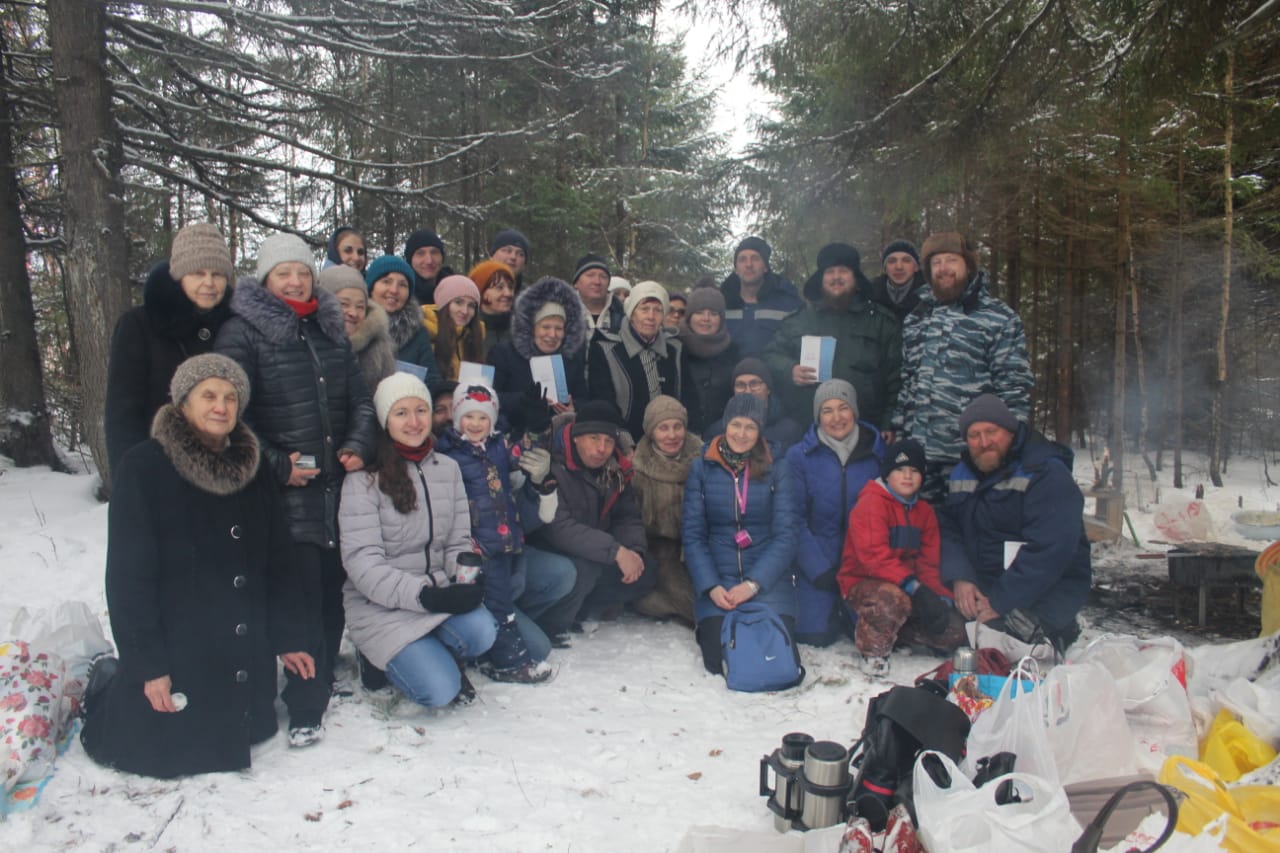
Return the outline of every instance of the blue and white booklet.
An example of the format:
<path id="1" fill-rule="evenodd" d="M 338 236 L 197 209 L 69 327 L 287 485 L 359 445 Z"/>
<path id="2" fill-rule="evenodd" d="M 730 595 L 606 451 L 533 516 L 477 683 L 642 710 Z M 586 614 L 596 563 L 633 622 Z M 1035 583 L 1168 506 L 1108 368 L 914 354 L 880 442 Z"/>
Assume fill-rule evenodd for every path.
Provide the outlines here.
<path id="1" fill-rule="evenodd" d="M 533 382 L 543 385 L 545 397 L 548 401 L 567 404 L 570 398 L 567 383 L 563 358 L 559 353 L 547 356 L 536 356 L 529 359 Z"/>
<path id="2" fill-rule="evenodd" d="M 478 380 L 492 387 L 495 377 L 495 366 L 467 361 L 461 361 L 458 377 L 459 383 Z"/>
<path id="3" fill-rule="evenodd" d="M 397 360 L 395 364 L 397 372 L 403 372 L 415 376 L 425 383 L 427 379 L 427 368 L 413 363 Z"/>
<path id="4" fill-rule="evenodd" d="M 817 371 L 817 378 L 819 382 L 824 382 L 832 378 L 832 369 L 835 351 L 836 341 L 835 337 L 804 335 L 801 340 L 800 365 L 813 368 Z"/>

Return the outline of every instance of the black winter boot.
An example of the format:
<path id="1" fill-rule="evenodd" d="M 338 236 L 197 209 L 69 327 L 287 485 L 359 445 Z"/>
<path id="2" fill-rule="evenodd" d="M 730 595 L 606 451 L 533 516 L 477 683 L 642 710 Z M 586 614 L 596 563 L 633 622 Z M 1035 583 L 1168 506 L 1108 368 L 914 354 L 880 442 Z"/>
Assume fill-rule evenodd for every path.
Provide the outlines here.
<path id="1" fill-rule="evenodd" d="M 532 684 L 547 680 L 552 674 L 552 668 L 544 662 L 537 662 L 532 659 L 513 615 L 499 625 L 497 638 L 480 665 L 481 672 L 494 681 Z"/>

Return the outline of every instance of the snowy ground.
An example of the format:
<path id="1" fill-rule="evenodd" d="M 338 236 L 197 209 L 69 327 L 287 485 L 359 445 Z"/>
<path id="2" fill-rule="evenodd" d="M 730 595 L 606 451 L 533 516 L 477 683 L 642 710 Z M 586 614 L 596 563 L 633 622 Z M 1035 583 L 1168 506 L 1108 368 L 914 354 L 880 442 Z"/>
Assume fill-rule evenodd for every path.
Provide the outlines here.
<path id="1" fill-rule="evenodd" d="M 808 676 L 802 687 L 776 695 L 733 694 L 704 672 L 690 631 L 630 616 L 598 628 L 551 658 L 559 673 L 553 682 L 535 687 L 494 684 L 474 675 L 482 699 L 470 708 L 432 712 L 357 694 L 330 709 L 326 739 L 315 748 L 291 752 L 280 735 L 256 750 L 251 771 L 164 782 L 119 774 L 94 765 L 76 742 L 62 758 L 36 809 L 12 815 L 0 830 L 0 850 L 394 849 L 537 851 L 658 851 L 674 849 L 690 825 L 719 825 L 767 831 L 772 819 L 757 791 L 759 757 L 777 746 L 783 733 L 799 730 L 848 744 L 861 728 L 867 700 L 886 688 L 855 670 L 848 641 L 825 650 L 802 649 Z M 21 606 L 45 607 L 70 598 L 86 601 L 107 622 L 100 578 L 105 550 L 106 507 L 93 502 L 94 478 L 15 469 L 0 461 L 0 631 Z M 1258 595 L 1250 594 L 1246 616 L 1236 617 L 1229 594 L 1206 631 L 1173 620 L 1164 560 L 1140 560 L 1137 554 L 1158 550 L 1150 484 L 1131 498 L 1131 516 L 1142 547 L 1127 543 L 1095 548 L 1096 590 L 1086 615 L 1093 635 L 1105 629 L 1150 635 L 1172 633 L 1192 644 L 1257 634 Z M 1216 539 L 1261 549 L 1263 544 L 1239 538 L 1228 517 L 1242 500 L 1245 509 L 1275 509 L 1280 491 L 1264 486 L 1258 466 L 1237 461 L 1227 487 L 1206 494 Z M 900 652 L 893 659 L 893 679 L 906 683 L 936 662 Z M 1077 461 L 1077 480 L 1092 478 L 1087 458 Z M 1191 498 L 1164 486 L 1161 501 Z M 1189 591 L 1183 617 L 1195 612 Z"/>

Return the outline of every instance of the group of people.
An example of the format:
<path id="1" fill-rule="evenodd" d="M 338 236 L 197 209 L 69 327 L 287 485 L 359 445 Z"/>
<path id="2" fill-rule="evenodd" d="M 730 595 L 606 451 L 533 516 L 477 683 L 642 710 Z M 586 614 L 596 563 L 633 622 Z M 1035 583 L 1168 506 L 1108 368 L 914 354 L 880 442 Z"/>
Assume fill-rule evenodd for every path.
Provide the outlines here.
<path id="1" fill-rule="evenodd" d="M 277 233 L 258 246 L 255 274 L 237 280 L 227 244 L 213 224 L 183 227 L 113 336 L 106 420 L 112 483 L 106 575 L 108 605 L 119 657 L 95 664 L 85 696 L 84 747 L 100 763 L 147 775 L 170 776 L 248 766 L 250 745 L 275 733 L 276 658 L 283 664 L 291 746 L 318 742 L 331 695 L 343 632 L 354 643 L 363 688 L 397 690 L 423 706 L 465 705 L 476 696 L 467 671 L 526 685 L 549 679 L 553 649 L 571 644 L 587 619 L 615 620 L 625 609 L 689 625 L 708 672 L 722 672 L 721 623 L 747 600 L 773 609 L 795 642 L 823 646 L 850 635 L 863 668 L 882 677 L 895 644 L 946 651 L 967 642 L 966 623 L 1065 649 L 1091 580 L 1070 451 L 1029 428 L 1031 374 L 1018 315 L 989 294 L 970 244 L 953 231 L 885 246 L 882 276 L 868 281 L 854 246 L 825 245 L 802 292 L 771 268 L 769 243 L 751 236 L 736 247 L 731 275 L 679 294 L 658 282 L 616 279 L 603 256 L 583 255 L 569 278 L 524 279 L 531 246 L 520 231 L 500 231 L 467 276 L 452 273 L 436 232 L 414 231 L 401 254 L 370 259 L 362 235 L 348 226 L 332 233 L 322 269 L 302 238 Z M 536 383 L 532 360 L 553 356 L 560 388 Z M 813 338 L 829 339 L 829 362 L 816 368 L 803 352 Z"/>

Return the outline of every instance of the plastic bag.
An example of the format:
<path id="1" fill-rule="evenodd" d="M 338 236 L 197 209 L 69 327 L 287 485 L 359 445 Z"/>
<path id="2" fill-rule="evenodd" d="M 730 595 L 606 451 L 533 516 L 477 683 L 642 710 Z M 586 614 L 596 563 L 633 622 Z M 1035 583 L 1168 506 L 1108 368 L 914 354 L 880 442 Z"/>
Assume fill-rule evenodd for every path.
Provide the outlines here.
<path id="1" fill-rule="evenodd" d="M 971 728 L 961 768 L 969 778 L 978 774 L 977 761 L 1000 752 L 1012 753 L 1016 756 L 1015 771 L 1039 776 L 1056 786 L 1060 781 L 1048 735 L 1040 689 L 1027 693 L 1018 693 L 1020 680 L 1039 681 L 1039 669 L 1031 658 L 1023 658 L 1017 665 L 997 695 L 991 707 L 983 711 Z"/>
<path id="2" fill-rule="evenodd" d="M 1207 507 L 1202 501 L 1193 500 L 1185 502 L 1173 502 L 1162 504 L 1156 507 L 1153 520 L 1157 528 L 1166 539 L 1176 542 L 1209 540 L 1213 538 L 1213 523 Z"/>
<path id="3" fill-rule="evenodd" d="M 1227 828 L 1225 814 L 1221 819 L 1208 823 L 1199 833 L 1192 835 L 1177 831 L 1159 848 L 1160 853 L 1214 853 L 1225 849 L 1222 844 Z M 1145 850 L 1159 838 L 1165 827 L 1166 816 L 1162 814 L 1151 814 L 1136 829 L 1114 847 L 1108 849 L 1103 853 L 1131 853 L 1134 849 Z"/>
<path id="4" fill-rule="evenodd" d="M 1048 739 L 1062 784 L 1136 774 L 1139 770 L 1135 738 L 1126 720 L 1124 702 L 1119 688 L 1110 672 L 1100 664 L 1088 661 L 1078 664 L 1063 664 L 1049 671 L 1040 687 L 1047 707 Z"/>
<path id="5" fill-rule="evenodd" d="M 1006 853 L 1059 853 L 1069 850 L 1081 833 L 1081 827 L 1072 815 L 1063 787 L 1035 775 L 1017 772 L 998 777 L 977 789 L 946 756 L 935 752 L 924 752 L 917 760 L 914 770 L 914 799 L 920 840 L 931 853 Z M 949 787 L 939 787 L 924 766 L 927 756 L 936 756 L 951 779 Z M 1022 801 L 1001 805 L 996 802 L 997 793 L 1005 782 L 1010 782 Z"/>
<path id="6" fill-rule="evenodd" d="M 1181 644 L 1173 638 L 1140 639 L 1129 635 L 1104 635 L 1088 645 L 1074 663 L 1098 662 L 1112 674 L 1124 699 L 1125 717 L 1136 740 L 1139 766 L 1157 772 L 1166 757 L 1173 755 L 1198 756 L 1198 742 L 1186 686 L 1186 668 Z"/>
<path id="7" fill-rule="evenodd" d="M 24 641 L 0 642 L 0 753 L 3 757 L 1 782 L 6 793 L 20 783 L 39 780 L 45 776 L 57 755 L 56 745 L 74 719 L 63 695 L 64 669 L 61 659 L 49 652 L 33 652 Z"/>
<path id="8" fill-rule="evenodd" d="M 25 641 L 33 651 L 54 653 L 63 661 L 68 682 L 66 693 L 78 699 L 82 693 L 92 659 L 96 656 L 113 650 L 111 643 L 106 640 L 101 624 L 87 604 L 81 601 L 63 601 L 53 607 L 32 611 L 23 606 L 14 617 L 7 636 Z"/>
<path id="9" fill-rule="evenodd" d="M 1276 750 L 1252 733 L 1227 710 L 1222 710 L 1218 715 L 1201 747 L 1201 760 L 1210 767 L 1226 782 L 1234 782 L 1243 775 L 1270 763 L 1278 756 Z"/>
<path id="10" fill-rule="evenodd" d="M 1166 761 L 1160 772 L 1159 781 L 1177 788 L 1188 795 L 1179 808 L 1178 831 L 1194 835 L 1201 832 L 1206 825 L 1223 814 L 1227 816 L 1227 829 L 1222 848 L 1239 853 L 1270 853 L 1280 848 L 1280 789 L 1269 786 L 1247 785 L 1229 789 L 1208 765 L 1175 755 Z"/>

